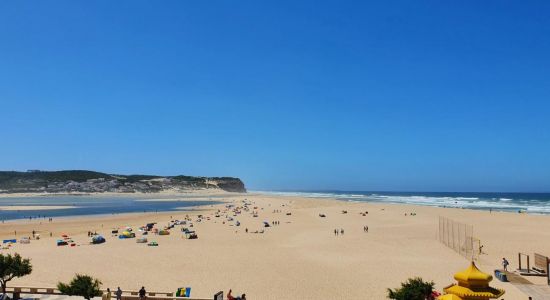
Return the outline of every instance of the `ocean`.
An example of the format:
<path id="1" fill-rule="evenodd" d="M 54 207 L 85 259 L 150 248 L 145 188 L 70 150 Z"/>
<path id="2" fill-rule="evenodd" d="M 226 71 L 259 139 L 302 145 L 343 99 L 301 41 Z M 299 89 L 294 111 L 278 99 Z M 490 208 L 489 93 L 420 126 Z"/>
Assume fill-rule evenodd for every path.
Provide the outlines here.
<path id="1" fill-rule="evenodd" d="M 351 191 L 347 192 L 337 191 L 310 191 L 306 192 L 272 191 L 250 191 L 252 192 L 279 195 L 308 197 L 315 198 L 333 198 L 344 201 L 371 202 L 405 204 L 409 204 L 440 207 L 449 207 L 471 209 L 516 212 L 520 211 L 535 214 L 550 214 L 550 193 L 488 193 L 484 192 L 480 193 L 474 192 L 388 192 L 366 191 Z"/>
<path id="2" fill-rule="evenodd" d="M 211 196 L 205 197 L 195 196 L 191 196 L 187 199 L 178 196 L 176 201 L 170 201 L 173 199 L 167 198 L 160 199 L 152 193 L 150 200 L 144 197 L 120 196 L 111 197 L 105 196 L 83 196 L 55 195 L 32 197 L 14 197 L 0 198 L 0 206 L 71 206 L 70 208 L 39 210 L 0 210 L 0 220 L 6 220 L 36 218 L 64 217 L 90 215 L 107 215 L 125 213 L 150 212 L 173 211 L 183 211 L 191 209 L 191 207 L 201 205 L 210 205 L 220 203 L 215 199 L 220 196 Z"/>

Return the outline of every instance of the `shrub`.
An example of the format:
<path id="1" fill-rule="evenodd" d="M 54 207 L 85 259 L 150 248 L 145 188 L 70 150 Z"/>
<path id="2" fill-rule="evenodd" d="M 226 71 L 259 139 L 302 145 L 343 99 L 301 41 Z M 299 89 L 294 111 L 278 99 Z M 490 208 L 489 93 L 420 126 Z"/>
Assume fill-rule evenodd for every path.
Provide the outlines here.
<path id="1" fill-rule="evenodd" d="M 88 300 L 95 296 L 101 296 L 102 292 L 100 289 L 101 283 L 99 280 L 87 275 L 78 274 L 67 284 L 59 282 L 57 286 L 61 293 L 72 296 L 81 296 Z"/>
<path id="2" fill-rule="evenodd" d="M 6 288 L 7 282 L 11 281 L 13 278 L 20 277 L 30 274 L 32 271 L 32 267 L 29 259 L 24 259 L 17 253 L 12 256 L 11 254 L 6 255 L 0 254 L 0 283 L 2 290 L 3 294 L 6 294 Z"/>
<path id="3" fill-rule="evenodd" d="M 422 300 L 431 299 L 434 286 L 434 282 L 424 282 L 421 278 L 417 277 L 415 278 L 409 278 L 406 282 L 402 283 L 400 288 L 393 290 L 388 288 L 388 298 L 398 300 Z"/>

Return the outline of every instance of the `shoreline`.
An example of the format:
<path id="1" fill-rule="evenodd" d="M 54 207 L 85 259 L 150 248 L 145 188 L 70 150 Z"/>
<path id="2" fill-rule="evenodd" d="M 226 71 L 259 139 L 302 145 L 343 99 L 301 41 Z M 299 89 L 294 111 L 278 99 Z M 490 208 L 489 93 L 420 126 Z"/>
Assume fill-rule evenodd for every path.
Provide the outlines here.
<path id="1" fill-rule="evenodd" d="M 354 203 L 394 205 L 406 205 L 422 207 L 427 207 L 478 211 L 497 212 L 502 213 L 535 215 L 550 216 L 550 212 L 531 212 L 527 210 L 518 211 L 495 208 L 446 206 L 394 201 L 361 200 L 346 198 L 339 198 L 335 195 L 318 197 L 301 195 L 302 192 L 293 193 L 266 191 L 250 191 L 246 193 L 237 193 L 227 192 L 220 190 L 191 190 L 183 192 L 164 191 L 157 193 L 115 193 L 111 192 L 103 193 L 28 193 L 0 194 L 0 199 L 5 198 L 29 198 L 77 196 L 100 198 L 137 198 L 133 201 L 140 202 L 186 202 L 190 201 L 201 202 L 205 201 L 223 202 L 223 198 L 243 197 L 250 196 L 280 197 L 312 199 L 318 201 L 334 201 L 348 203 Z M 0 205 L 0 211 L 29 210 L 49 210 L 48 205 L 31 205 L 27 207 L 39 207 L 44 209 L 25 209 L 27 206 L 21 205 L 24 209 L 2 209 L 10 207 L 9 205 Z M 79 206 L 59 205 L 58 207 L 63 209 L 67 208 L 76 208 Z M 80 216 L 94 216 L 94 213 L 89 215 L 77 215 Z M 215 199 L 208 199 L 205 197 L 212 197 Z M 183 198 L 192 196 L 194 198 Z M 546 193 L 536 193 L 539 194 L 548 194 Z M 166 212 L 170 210 L 163 210 Z"/>

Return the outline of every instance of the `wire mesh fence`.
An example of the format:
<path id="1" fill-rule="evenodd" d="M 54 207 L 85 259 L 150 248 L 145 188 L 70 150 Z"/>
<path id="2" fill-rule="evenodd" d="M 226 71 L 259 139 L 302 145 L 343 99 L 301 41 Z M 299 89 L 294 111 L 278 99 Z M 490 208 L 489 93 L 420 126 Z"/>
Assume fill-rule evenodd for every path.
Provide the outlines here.
<path id="1" fill-rule="evenodd" d="M 439 219 L 439 232 L 438 230 L 439 241 L 459 254 L 469 260 L 477 260 L 479 253 L 481 250 L 479 240 L 473 236 L 473 225 L 465 224 L 461 223 L 445 217 L 440 216 Z"/>

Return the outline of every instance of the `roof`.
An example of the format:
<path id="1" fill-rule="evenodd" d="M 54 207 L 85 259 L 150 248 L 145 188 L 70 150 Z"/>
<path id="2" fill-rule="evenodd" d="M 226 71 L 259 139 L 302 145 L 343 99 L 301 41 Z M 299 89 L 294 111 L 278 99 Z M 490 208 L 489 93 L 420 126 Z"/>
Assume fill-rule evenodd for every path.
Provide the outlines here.
<path id="1" fill-rule="evenodd" d="M 462 286 L 473 287 L 487 287 L 492 279 L 492 275 L 484 273 L 478 269 L 473 260 L 468 268 L 455 274 L 454 277 Z"/>
<path id="2" fill-rule="evenodd" d="M 478 269 L 474 262 L 471 262 L 470 266 L 465 270 L 455 273 L 454 278 L 459 282 L 456 284 L 452 284 L 444 288 L 445 295 L 437 299 L 442 300 L 455 300 L 478 299 L 483 299 L 498 298 L 506 292 L 501 289 L 497 289 L 489 286 L 490 281 L 493 279 L 491 275 L 483 272 Z"/>
<path id="3" fill-rule="evenodd" d="M 463 299 L 455 295 L 451 294 L 448 294 L 440 296 L 436 299 L 441 300 L 463 300 Z"/>
<path id="4" fill-rule="evenodd" d="M 471 288 L 461 286 L 456 284 L 454 284 L 444 288 L 445 293 L 449 294 L 453 294 L 459 296 L 459 297 L 468 299 L 469 298 L 476 297 L 476 299 L 491 298 L 498 298 L 506 292 L 503 290 L 490 287 L 470 289 Z"/>

